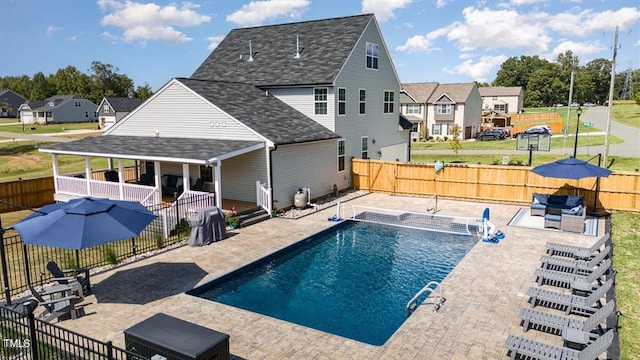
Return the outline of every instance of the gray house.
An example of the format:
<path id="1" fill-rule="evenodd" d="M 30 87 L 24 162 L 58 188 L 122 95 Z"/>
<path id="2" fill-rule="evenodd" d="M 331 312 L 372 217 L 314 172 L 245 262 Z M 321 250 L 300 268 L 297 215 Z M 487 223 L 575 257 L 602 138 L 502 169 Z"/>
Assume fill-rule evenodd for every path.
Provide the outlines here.
<path id="1" fill-rule="evenodd" d="M 73 95 L 55 95 L 44 100 L 38 101 L 32 101 L 22 104 L 19 108 L 21 122 L 28 124 L 70 123 L 77 122 L 94 122 L 97 120 L 96 113 L 96 105 L 89 100 Z"/>
<path id="2" fill-rule="evenodd" d="M 13 118 L 17 117 L 19 107 L 25 102 L 25 98 L 16 93 L 11 90 L 6 89 L 0 91 L 0 117 L 6 117 Z"/>
<path id="3" fill-rule="evenodd" d="M 97 113 L 100 128 L 107 129 L 120 120 L 142 103 L 142 99 L 122 97 L 104 97 L 97 108 Z"/>
<path id="4" fill-rule="evenodd" d="M 351 158 L 370 158 L 407 161 L 410 123 L 400 115 L 398 106 L 400 83 L 374 16 L 370 14 L 348 17 L 232 30 L 190 78 L 174 78 L 138 107 L 99 136 L 39 149 L 54 155 L 54 165 L 59 154 L 117 159 L 118 182 L 107 182 L 95 178 L 88 166 L 83 178 L 57 173 L 55 165 L 56 201 L 100 191 L 100 196 L 130 199 L 148 203 L 158 201 L 164 188 L 181 187 L 181 198 L 204 192 L 211 194 L 217 205 L 228 209 L 230 204 L 239 202 L 252 203 L 270 212 L 275 202 L 279 208 L 292 205 L 294 195 L 299 188 L 308 188 L 312 199 L 331 193 L 333 188 L 344 189 L 351 186 Z M 153 178 L 150 184 L 135 184 L 122 178 L 124 160 L 135 160 L 137 172 Z"/>

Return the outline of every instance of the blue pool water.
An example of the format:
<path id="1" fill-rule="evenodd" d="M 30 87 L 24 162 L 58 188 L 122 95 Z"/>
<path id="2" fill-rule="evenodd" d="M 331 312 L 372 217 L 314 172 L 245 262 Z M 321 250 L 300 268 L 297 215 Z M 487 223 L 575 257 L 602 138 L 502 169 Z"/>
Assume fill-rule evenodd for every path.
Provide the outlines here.
<path id="1" fill-rule="evenodd" d="M 360 222 L 346 221 L 310 237 L 265 258 L 188 292 L 193 295 L 374 345 L 382 345 L 400 327 L 407 317 L 406 303 L 425 285 L 431 281 L 441 282 L 477 241 L 477 237 L 456 235 Z"/>

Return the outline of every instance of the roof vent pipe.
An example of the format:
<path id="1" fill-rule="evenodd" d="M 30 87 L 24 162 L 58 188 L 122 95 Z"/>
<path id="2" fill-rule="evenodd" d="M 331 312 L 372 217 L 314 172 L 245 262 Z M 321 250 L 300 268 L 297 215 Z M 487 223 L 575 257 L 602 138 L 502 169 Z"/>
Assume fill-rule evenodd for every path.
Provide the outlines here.
<path id="1" fill-rule="evenodd" d="M 300 50 L 299 35 L 296 35 L 296 53 L 294 57 L 295 59 L 299 59 L 300 57 Z"/>
<path id="2" fill-rule="evenodd" d="M 249 59 L 246 61 L 252 62 L 253 60 L 252 42 L 250 39 L 249 42 Z"/>

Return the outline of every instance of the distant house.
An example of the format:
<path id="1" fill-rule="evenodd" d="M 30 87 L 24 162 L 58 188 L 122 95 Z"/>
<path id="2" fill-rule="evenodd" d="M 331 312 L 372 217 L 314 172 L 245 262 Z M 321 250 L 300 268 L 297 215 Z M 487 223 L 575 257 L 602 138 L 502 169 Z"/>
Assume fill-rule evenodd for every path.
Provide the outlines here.
<path id="1" fill-rule="evenodd" d="M 519 113 L 523 108 L 523 91 L 522 87 L 481 87 L 478 89 L 482 100 L 482 107 L 483 111 L 495 110 L 496 111 L 507 114 L 512 113 Z"/>
<path id="2" fill-rule="evenodd" d="M 460 83 L 450 84 L 428 83 L 402 83 L 404 95 L 403 99 L 415 101 L 401 104 L 403 113 L 411 121 L 418 121 L 423 124 L 420 129 L 424 129 L 424 137 L 450 137 L 450 130 L 455 125 L 460 126 L 462 139 L 468 139 L 481 129 L 481 98 L 475 83 Z"/>
<path id="3" fill-rule="evenodd" d="M 0 90 L 0 117 L 4 118 L 8 117 L 11 118 L 15 118 L 19 114 L 18 110 L 20 106 L 25 102 L 25 98 L 16 93 L 11 90 L 5 89 L 7 90 Z"/>
<path id="4" fill-rule="evenodd" d="M 97 114 L 99 121 L 100 128 L 107 129 L 119 121 L 143 102 L 142 99 L 121 97 L 104 97 L 97 108 Z"/>
<path id="5" fill-rule="evenodd" d="M 100 196 L 129 199 L 148 203 L 159 200 L 165 183 L 172 182 L 171 188 L 180 188 L 181 198 L 204 192 L 213 196 L 217 206 L 228 208 L 230 203 L 252 203 L 270 212 L 275 202 L 280 207 L 290 206 L 298 189 L 308 188 L 313 199 L 351 186 L 351 158 L 357 158 L 408 161 L 410 123 L 399 113 L 400 82 L 374 15 L 368 14 L 355 16 L 232 30 L 189 78 L 174 78 L 100 136 L 50 146 L 39 150 L 54 154 L 65 154 L 90 157 L 115 158 L 120 182 L 108 182 L 91 178 L 92 172 L 88 167 L 82 179 L 54 171 L 56 201 L 86 195 L 94 189 L 101 189 Z M 141 165 L 136 170 L 153 178 L 152 184 L 124 182 L 122 160 L 133 160 Z"/>
<path id="6" fill-rule="evenodd" d="M 28 124 L 72 123 L 77 122 L 94 122 L 97 120 L 96 113 L 96 105 L 90 101 L 81 97 L 72 95 L 57 95 L 43 100 L 37 100 L 22 104 L 19 108 L 21 122 Z"/>

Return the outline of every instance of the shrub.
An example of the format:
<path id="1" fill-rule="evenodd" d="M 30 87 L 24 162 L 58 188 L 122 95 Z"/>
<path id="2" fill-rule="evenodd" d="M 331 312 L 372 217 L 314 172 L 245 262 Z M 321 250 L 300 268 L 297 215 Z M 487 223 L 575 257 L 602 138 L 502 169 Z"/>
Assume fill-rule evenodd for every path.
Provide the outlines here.
<path id="1" fill-rule="evenodd" d="M 106 262 L 110 264 L 114 265 L 118 263 L 117 256 L 117 254 L 114 247 L 112 246 L 107 246 L 105 247 L 104 248 L 104 257 Z"/>
<path id="2" fill-rule="evenodd" d="M 164 241 L 165 241 L 163 233 L 157 232 L 155 233 L 154 233 L 153 237 L 155 241 L 157 249 L 160 249 L 164 247 Z"/>

